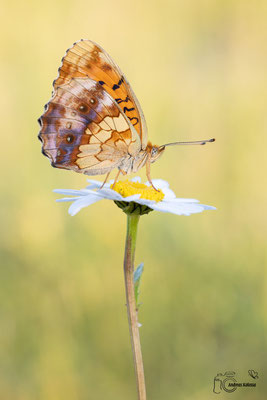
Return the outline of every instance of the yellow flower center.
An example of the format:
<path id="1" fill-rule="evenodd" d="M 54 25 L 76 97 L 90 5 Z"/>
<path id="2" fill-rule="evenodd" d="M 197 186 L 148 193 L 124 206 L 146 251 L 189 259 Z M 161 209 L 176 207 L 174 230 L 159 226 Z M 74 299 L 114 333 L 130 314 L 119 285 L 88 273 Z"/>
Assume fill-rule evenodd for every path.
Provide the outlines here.
<path id="1" fill-rule="evenodd" d="M 161 201 L 164 197 L 164 193 L 160 190 L 155 190 L 152 186 L 148 186 L 144 184 L 127 180 L 125 181 L 119 181 L 113 186 L 115 187 L 111 188 L 120 194 L 124 197 L 132 196 L 132 195 L 136 194 L 140 194 L 142 199 L 153 200 L 157 202 Z"/>

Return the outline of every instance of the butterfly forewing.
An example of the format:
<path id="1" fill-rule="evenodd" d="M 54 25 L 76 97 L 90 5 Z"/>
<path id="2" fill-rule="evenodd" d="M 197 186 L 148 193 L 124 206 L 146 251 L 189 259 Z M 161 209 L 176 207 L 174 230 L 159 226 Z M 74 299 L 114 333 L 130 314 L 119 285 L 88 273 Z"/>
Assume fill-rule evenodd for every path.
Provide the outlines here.
<path id="1" fill-rule="evenodd" d="M 73 45 L 67 52 L 65 56 L 62 60 L 62 65 L 59 70 L 59 76 L 54 82 L 54 89 L 67 83 L 73 78 L 78 77 L 87 77 L 99 83 L 117 103 L 121 109 L 135 128 L 140 137 L 143 149 L 145 149 L 147 144 L 147 131 L 145 119 L 139 103 L 129 83 L 116 64 L 106 52 L 100 46 L 89 40 L 81 40 Z"/>

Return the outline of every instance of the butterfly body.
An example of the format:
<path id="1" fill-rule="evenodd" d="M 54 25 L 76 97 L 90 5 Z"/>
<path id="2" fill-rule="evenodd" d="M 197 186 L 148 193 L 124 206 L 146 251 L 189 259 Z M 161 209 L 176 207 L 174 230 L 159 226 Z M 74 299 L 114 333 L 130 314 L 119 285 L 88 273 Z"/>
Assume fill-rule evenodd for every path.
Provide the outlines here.
<path id="1" fill-rule="evenodd" d="M 41 126 L 38 138 L 43 142 L 42 152 L 50 159 L 52 166 L 71 170 L 90 175 L 98 175 L 110 173 L 115 167 L 124 174 L 136 172 L 146 164 L 148 178 L 150 182 L 150 163 L 154 162 L 164 151 L 165 146 L 153 146 L 147 139 L 147 129 L 145 119 L 140 105 L 128 81 L 117 65 L 105 51 L 100 46 L 89 40 L 82 40 L 75 43 L 66 53 L 62 60 L 62 64 L 59 70 L 59 74 L 53 84 L 53 92 L 52 97 L 45 107 L 45 113 L 38 119 Z"/>

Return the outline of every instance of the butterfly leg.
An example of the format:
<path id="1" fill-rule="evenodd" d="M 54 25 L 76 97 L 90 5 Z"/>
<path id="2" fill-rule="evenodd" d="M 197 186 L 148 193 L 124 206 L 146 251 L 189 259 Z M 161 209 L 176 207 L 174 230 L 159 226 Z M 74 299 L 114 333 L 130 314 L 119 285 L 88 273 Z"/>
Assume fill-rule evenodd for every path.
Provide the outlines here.
<path id="1" fill-rule="evenodd" d="M 111 172 L 112 171 L 108 172 L 101 187 L 99 188 L 102 189 L 106 183 Z"/>
<path id="2" fill-rule="evenodd" d="M 118 170 L 118 172 L 116 176 L 113 184 L 111 188 L 113 189 L 118 179 L 121 172 L 121 170 Z"/>
<path id="3" fill-rule="evenodd" d="M 150 159 L 151 159 L 150 155 L 149 155 L 146 162 L 146 172 L 147 178 L 152 187 L 157 191 L 159 191 L 159 190 L 155 188 L 152 182 L 150 171 L 150 164 L 151 166 Z"/>

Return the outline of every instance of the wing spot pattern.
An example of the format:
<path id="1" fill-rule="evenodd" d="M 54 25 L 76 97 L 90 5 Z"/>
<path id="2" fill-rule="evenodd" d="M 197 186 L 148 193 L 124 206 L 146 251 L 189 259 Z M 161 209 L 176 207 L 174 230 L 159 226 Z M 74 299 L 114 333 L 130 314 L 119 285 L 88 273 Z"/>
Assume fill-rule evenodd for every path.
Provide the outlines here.
<path id="1" fill-rule="evenodd" d="M 79 109 L 80 111 L 85 113 L 88 112 L 88 106 L 84 104 L 81 104 L 79 107 Z"/>
<path id="2" fill-rule="evenodd" d="M 129 118 L 130 122 L 131 121 L 133 126 L 137 124 L 139 121 L 139 119 L 135 117 Z M 133 120 L 137 120 L 134 122 L 132 122 Z"/>
<path id="3" fill-rule="evenodd" d="M 112 88 L 114 91 L 120 88 L 120 87 L 124 81 L 124 79 L 122 76 L 121 78 L 118 82 L 118 84 L 114 84 Z"/>
<path id="4" fill-rule="evenodd" d="M 66 138 L 67 143 L 71 144 L 74 140 L 74 136 L 72 135 L 68 135 Z"/>
<path id="5" fill-rule="evenodd" d="M 135 110 L 135 108 L 134 107 L 130 108 L 124 107 L 123 110 L 125 114 L 128 110 L 128 112 Z"/>
<path id="6" fill-rule="evenodd" d="M 120 98 L 116 98 L 115 101 L 119 104 L 123 102 L 127 102 L 131 100 L 130 99 L 127 95 L 126 98 L 124 100 Z"/>

